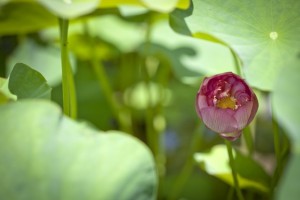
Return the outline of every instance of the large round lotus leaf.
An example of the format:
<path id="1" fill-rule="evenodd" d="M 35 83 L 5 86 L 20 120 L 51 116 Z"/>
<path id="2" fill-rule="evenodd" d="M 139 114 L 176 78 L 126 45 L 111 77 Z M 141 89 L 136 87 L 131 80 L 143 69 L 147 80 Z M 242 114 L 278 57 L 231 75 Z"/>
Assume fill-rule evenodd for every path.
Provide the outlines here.
<path id="1" fill-rule="evenodd" d="M 56 105 L 42 100 L 25 100 L 0 106 L 0 125 L 1 129 L 0 136 L 0 199 L 15 199 L 30 200 L 35 199 L 44 200 L 61 199 L 65 200 L 128 199 L 154 199 L 156 194 L 156 175 L 153 159 L 148 148 L 136 139 L 123 133 L 113 131 L 106 133 L 89 128 L 86 124 L 75 122 L 64 116 Z"/>
<path id="2" fill-rule="evenodd" d="M 300 0 L 288 0 L 284 1 L 274 0 L 229 0 L 225 1 L 221 0 L 194 0 L 193 5 L 188 11 L 177 11 L 172 14 L 171 19 L 171 24 L 177 31 L 195 36 L 212 40 L 218 39 L 218 42 L 224 43 L 231 47 L 239 56 L 243 62 L 245 75 L 247 80 L 251 85 L 264 90 L 273 90 L 275 81 L 281 69 L 295 62 L 300 52 Z"/>

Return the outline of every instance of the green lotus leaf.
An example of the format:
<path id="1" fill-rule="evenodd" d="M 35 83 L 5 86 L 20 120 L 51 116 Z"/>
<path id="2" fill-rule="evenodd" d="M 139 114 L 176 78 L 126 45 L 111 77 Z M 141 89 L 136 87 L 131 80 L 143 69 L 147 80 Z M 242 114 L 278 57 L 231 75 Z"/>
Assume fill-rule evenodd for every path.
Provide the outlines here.
<path id="1" fill-rule="evenodd" d="M 45 200 L 50 199 L 79 200 L 84 199 L 88 200 L 105 199 L 109 200 L 118 199 L 155 199 L 156 193 L 156 171 L 153 158 L 148 148 L 138 140 L 124 133 L 116 131 L 103 132 L 90 128 L 84 123 L 78 123 L 64 116 L 56 105 L 44 100 L 22 100 L 0 106 L 0 125 L 1 129 L 0 138 L 0 172 L 2 176 L 0 180 L 0 199 L 34 199 Z"/>
<path id="2" fill-rule="evenodd" d="M 299 15 L 300 5 L 300 1 L 296 0 L 288 0 L 284 1 L 272 0 L 255 0 L 251 1 L 243 0 L 239 1 L 231 0 L 226 1 L 218 0 L 199 0 L 193 1 L 193 5 L 187 11 L 177 10 L 171 14 L 171 23 L 174 29 L 182 33 L 197 37 L 204 38 L 227 45 L 235 51 L 240 58 L 243 64 L 245 76 L 248 82 L 253 86 L 263 90 L 274 90 L 274 83 L 281 69 L 295 62 L 300 51 L 300 19 Z"/>

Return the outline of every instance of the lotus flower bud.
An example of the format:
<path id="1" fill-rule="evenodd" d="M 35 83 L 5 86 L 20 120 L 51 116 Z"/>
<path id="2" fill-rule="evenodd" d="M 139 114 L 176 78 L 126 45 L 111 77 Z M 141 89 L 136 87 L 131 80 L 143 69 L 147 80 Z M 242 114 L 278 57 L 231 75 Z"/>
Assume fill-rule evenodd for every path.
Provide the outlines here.
<path id="1" fill-rule="evenodd" d="M 203 123 L 210 129 L 220 134 L 224 138 L 228 140 L 233 141 L 240 137 L 243 129 L 253 120 L 258 108 L 258 101 L 256 95 L 243 79 L 237 75 L 230 72 L 224 73 L 205 78 L 197 94 L 196 101 L 196 110 Z"/>

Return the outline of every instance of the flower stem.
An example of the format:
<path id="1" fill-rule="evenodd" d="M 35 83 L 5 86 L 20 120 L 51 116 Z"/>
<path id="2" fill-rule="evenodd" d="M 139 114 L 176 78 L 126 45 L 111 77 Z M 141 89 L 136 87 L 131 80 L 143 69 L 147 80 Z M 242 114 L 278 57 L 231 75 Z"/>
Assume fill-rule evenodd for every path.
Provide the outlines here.
<path id="1" fill-rule="evenodd" d="M 275 119 L 274 114 L 272 114 L 272 122 L 274 141 L 274 148 L 276 159 L 276 166 L 275 170 L 271 184 L 270 196 L 273 197 L 273 193 L 280 177 L 283 168 L 282 161 L 280 145 L 279 131 L 279 127 L 277 122 Z"/>
<path id="2" fill-rule="evenodd" d="M 280 162 L 280 157 L 281 159 L 280 152 L 280 146 L 279 131 L 279 127 L 277 122 L 274 118 L 274 115 L 272 118 L 272 119 L 273 137 L 274 135 L 274 149 L 276 158 L 277 166 Z"/>
<path id="3" fill-rule="evenodd" d="M 143 81 L 146 87 L 146 91 L 148 95 L 148 101 L 149 103 L 146 109 L 145 117 L 146 135 L 148 144 L 153 153 L 156 164 L 159 183 L 158 188 L 158 198 L 162 198 L 163 190 L 163 182 L 165 171 L 165 157 L 161 147 L 161 132 L 155 129 L 154 124 L 154 118 L 156 115 L 157 108 L 153 106 L 153 96 L 151 88 L 151 77 L 149 71 L 149 67 L 147 62 L 147 58 L 150 50 L 151 40 L 152 25 L 153 25 L 155 13 L 150 13 L 150 15 L 148 18 L 145 36 L 145 54 L 142 58 L 141 70 L 143 78 Z"/>
<path id="4" fill-rule="evenodd" d="M 230 186 L 229 191 L 226 198 L 228 200 L 232 200 L 233 199 L 234 191 L 234 187 L 231 187 Z"/>
<path id="5" fill-rule="evenodd" d="M 235 53 L 233 49 L 230 48 L 230 51 L 232 55 L 234 60 L 234 64 L 236 72 L 239 76 L 244 77 L 243 73 L 242 72 L 242 67 L 241 67 L 239 58 L 236 53 Z"/>
<path id="6" fill-rule="evenodd" d="M 114 96 L 113 90 L 109 81 L 107 74 L 101 61 L 97 58 L 96 51 L 96 42 L 91 34 L 90 34 L 87 22 L 83 23 L 84 27 L 85 34 L 89 39 L 90 37 L 91 57 L 91 62 L 92 68 L 94 72 L 100 87 L 101 88 L 103 93 L 111 108 L 113 114 L 116 119 L 121 130 L 126 132 L 128 133 L 132 133 L 132 129 L 131 129 L 129 120 L 128 120 L 127 113 L 123 112 L 122 111 L 121 106 L 118 102 Z"/>
<path id="7" fill-rule="evenodd" d="M 240 189 L 238 180 L 237 175 L 234 159 L 233 155 L 233 151 L 232 147 L 231 142 L 230 142 L 227 140 L 225 140 L 225 143 L 226 145 L 229 158 L 229 162 L 231 167 L 233 180 L 235 189 L 239 200 L 244 200 L 242 193 Z"/>
<path id="8" fill-rule="evenodd" d="M 244 130 L 243 136 L 244 136 L 245 141 L 248 151 L 248 155 L 251 156 L 253 154 L 254 150 L 253 138 L 252 137 L 250 125 L 248 125 Z"/>
<path id="9" fill-rule="evenodd" d="M 120 129 L 126 132 L 131 133 L 131 129 L 129 127 L 126 119 L 122 116 L 121 107 L 118 103 L 114 97 L 113 91 L 108 80 L 107 75 L 105 71 L 104 67 L 100 61 L 94 56 L 93 55 L 92 62 L 92 67 L 94 72 L 96 76 L 100 86 L 102 89 L 104 95 L 110 106 L 112 110 L 112 112 L 118 122 Z"/>
<path id="10" fill-rule="evenodd" d="M 62 75 L 62 79 L 63 101 L 63 109 L 64 113 L 74 119 L 76 119 L 77 115 L 77 103 L 75 85 L 72 71 L 70 61 L 68 55 L 68 44 L 67 40 L 68 36 L 68 20 L 59 18 L 59 23 L 60 27 L 61 47 L 61 53 Z"/>

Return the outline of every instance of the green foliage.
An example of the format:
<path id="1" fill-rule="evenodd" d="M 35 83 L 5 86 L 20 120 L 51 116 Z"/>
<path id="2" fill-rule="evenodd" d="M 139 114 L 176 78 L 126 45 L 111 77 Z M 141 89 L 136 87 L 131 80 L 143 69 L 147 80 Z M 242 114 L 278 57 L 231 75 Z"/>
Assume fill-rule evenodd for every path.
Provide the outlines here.
<path id="1" fill-rule="evenodd" d="M 186 9 L 190 5 L 190 1 L 188 0 L 166 0 L 162 1 L 158 0 L 101 0 L 100 6 L 103 7 L 115 7 L 124 5 L 139 6 L 145 7 L 148 9 L 159 12 L 170 12 L 176 8 Z"/>
<path id="2" fill-rule="evenodd" d="M 222 1 L 214 0 L 212 1 L 193 1 L 193 5 L 189 10 L 185 11 L 176 10 L 171 15 L 171 25 L 175 30 L 184 34 L 222 44 L 232 48 L 239 56 L 243 65 L 243 70 L 247 81 L 254 87 L 264 90 L 273 91 L 272 97 L 274 112 L 281 125 L 287 130 L 287 134 L 291 136 L 297 159 L 299 148 L 299 112 L 298 93 L 295 92 L 300 78 L 298 69 L 300 65 L 299 59 L 300 45 L 300 19 L 299 15 L 300 1 L 291 0 L 283 2 L 274 0 L 272 1 Z M 292 169 L 299 168 L 298 162 L 292 161 L 289 173 L 282 186 L 280 197 L 284 200 L 284 194 L 297 198 L 297 190 L 293 186 L 295 177 L 299 177 L 299 173 Z"/>
<path id="3" fill-rule="evenodd" d="M 9 90 L 8 85 L 8 79 L 0 78 L 0 104 L 3 104 L 9 102 L 11 100 L 16 100 L 16 96 L 12 94 Z"/>
<path id="4" fill-rule="evenodd" d="M 67 19 L 79 17 L 80 16 L 91 12 L 96 9 L 98 5 L 100 0 L 75 0 L 71 1 L 61 0 L 54 0 L 50 1 L 46 0 L 38 0 L 41 4 L 45 6 L 48 10 L 57 16 Z"/>
<path id="5" fill-rule="evenodd" d="M 133 51 L 139 44 L 143 42 L 145 32 L 144 31 L 142 26 L 141 28 L 138 24 L 128 23 L 127 21 L 123 20 L 116 16 L 112 15 L 106 15 L 108 16 L 99 17 L 88 21 L 87 24 L 91 35 L 100 37 L 114 45 L 123 52 Z M 121 35 L 118 33 L 122 33 Z"/>
<path id="6" fill-rule="evenodd" d="M 300 175 L 299 169 L 300 165 L 300 138 L 299 134 L 300 124 L 299 125 L 300 117 L 299 113 L 300 111 L 300 106 L 299 102 L 300 94 L 296 91 L 299 83 L 300 77 L 299 71 L 300 67 L 300 61 L 298 65 L 290 66 L 282 70 L 279 77 L 275 84 L 276 85 L 276 89 L 272 95 L 272 101 L 274 109 L 274 113 L 279 122 L 287 130 L 292 142 L 292 151 L 293 153 L 289 164 L 288 165 L 287 171 L 284 175 L 283 181 L 280 185 L 279 194 L 279 199 L 286 199 L 287 195 L 291 199 L 298 199 L 299 195 L 299 189 L 297 186 L 297 182 L 299 181 Z"/>
<path id="7" fill-rule="evenodd" d="M 60 49 L 54 46 L 45 45 L 39 44 L 32 39 L 27 39 L 22 41 L 15 50 L 10 56 L 7 62 L 7 75 L 11 72 L 15 64 L 19 62 L 25 63 L 35 70 L 41 73 L 46 79 L 51 86 L 55 86 L 61 82 L 62 73 L 60 59 Z"/>
<path id="8" fill-rule="evenodd" d="M 0 2 L 0 6 L 1 6 L 7 3 L 9 0 L 3 0 Z"/>
<path id="9" fill-rule="evenodd" d="M 240 186 L 242 188 L 254 188 L 263 192 L 268 192 L 268 187 L 270 178 L 262 168 L 254 161 L 249 157 L 243 156 L 240 152 L 235 151 L 235 158 Z M 196 153 L 194 156 L 195 160 L 199 163 L 206 172 L 216 177 L 233 186 L 233 181 L 229 164 L 229 159 L 227 153 L 226 146 L 222 145 L 215 145 L 209 153 Z"/>
<path id="10" fill-rule="evenodd" d="M 15 34 L 22 34 L 39 30 L 47 27 L 52 26 L 57 24 L 57 19 L 42 6 L 36 3 L 32 2 L 26 2 L 22 1 L 16 3 L 14 2 L 5 4 L 1 7 L 0 16 L 0 35 Z"/>
<path id="11" fill-rule="evenodd" d="M 236 52 L 240 57 L 244 66 L 245 77 L 251 85 L 263 90 L 275 90 L 274 83 L 279 75 L 281 70 L 295 61 L 296 57 L 300 50 L 300 20 L 299 16 L 300 2 L 296 0 L 280 1 L 275 0 L 267 1 L 256 0 L 250 2 L 245 0 L 241 1 L 230 0 L 225 2 L 220 0 L 211 0 L 209 1 L 193 1 L 193 6 L 187 11 L 176 11 L 172 14 L 171 23 L 174 29 L 183 33 L 198 36 L 209 34 L 226 44 Z"/>
<path id="12" fill-rule="evenodd" d="M 158 57 L 163 57 L 162 56 L 170 62 L 176 76 L 187 82 L 192 78 L 194 79 L 200 75 L 204 74 L 208 75 L 213 74 L 229 71 L 235 72 L 236 71 L 232 57 L 230 52 L 228 48 L 219 44 L 208 42 L 204 40 L 196 40 L 174 32 L 171 28 L 166 20 L 161 20 L 153 25 L 152 31 L 151 40 L 154 44 L 149 50 L 148 54 L 152 54 Z"/>
<path id="13" fill-rule="evenodd" d="M 279 200 L 283 200 L 289 198 L 287 199 L 293 200 L 297 200 L 299 197 L 299 188 L 298 186 L 300 174 L 299 173 L 300 160 L 300 156 L 298 152 L 296 155 L 292 157 L 289 164 L 287 168 L 286 174 L 284 176 L 282 181 L 279 186 L 278 197 Z"/>
<path id="14" fill-rule="evenodd" d="M 9 82 L 8 86 L 10 91 L 17 96 L 18 99 L 35 98 L 50 99 L 51 97 L 51 88 L 47 83 L 46 79 L 38 72 L 26 65 L 21 63 L 17 63 L 12 71 L 10 75 Z"/>
<path id="15" fill-rule="evenodd" d="M 5 84 L 7 81 L 6 79 L 0 78 L 0 105 L 3 104 L 7 103 L 9 101 L 9 97 L 8 96 L 5 92 Z"/>
<path id="16" fill-rule="evenodd" d="M 156 192 L 156 177 L 153 159 L 148 149 L 138 140 L 118 131 L 103 132 L 92 129 L 83 123 L 77 123 L 68 118 L 63 116 L 59 108 L 52 103 L 39 100 L 24 100 L 12 103 L 0 107 L 1 114 L 0 119 L 1 134 L 0 147 L 0 173 L 4 175 L 0 181 L 0 199 L 8 199 L 73 199 L 114 199 L 118 198 L 125 199 L 154 199 Z"/>
<path id="17" fill-rule="evenodd" d="M 256 0 L 252 1 L 220 0 L 72 0 L 0 0 L 0 74 L 8 77 L 0 79 L 0 172 L 3 176 L 0 181 L 0 199 L 120 199 L 164 199 L 168 198 L 209 199 L 228 199 L 237 197 L 232 189 L 233 181 L 227 155 L 219 137 L 207 129 L 198 127 L 199 120 L 195 110 L 195 96 L 203 77 L 229 71 L 238 73 L 254 87 L 259 99 L 259 113 L 244 136 L 234 144 L 242 151 L 235 151 L 235 161 L 238 178 L 245 199 L 298 199 L 300 139 L 299 135 L 300 109 L 298 88 L 300 77 L 300 16 L 300 0 Z M 76 122 L 66 117 L 51 101 L 58 103 L 63 109 L 78 110 L 78 120 L 85 123 Z M 70 89 L 74 89 L 72 99 L 79 105 L 67 106 L 66 96 L 70 95 Z M 245 140 L 252 149 L 247 156 L 242 153 L 247 147 Z M 61 59 L 66 67 L 71 65 L 74 69 L 62 70 Z M 59 34 L 59 18 L 63 29 L 63 34 Z M 62 84 L 62 76 L 68 79 L 68 84 Z M 151 148 L 151 153 L 141 141 Z M 65 54 L 60 58 L 61 48 Z M 74 76 L 75 84 L 69 82 Z M 69 64 L 68 57 L 72 58 Z"/>
<path id="18" fill-rule="evenodd" d="M 160 102 L 165 105 L 167 105 L 170 100 L 171 96 L 170 91 L 167 90 L 154 83 L 149 83 L 149 92 L 147 92 L 147 86 L 143 83 L 139 83 L 132 88 L 128 88 L 125 92 L 124 96 L 125 98 L 125 102 L 130 106 L 137 109 L 145 109 L 150 106 L 154 106 L 160 103 Z"/>
<path id="19" fill-rule="evenodd" d="M 189 1 L 187 0 L 168 0 L 164 1 L 156 0 L 141 0 L 141 2 L 149 8 L 160 12 L 168 12 L 172 11 L 175 7 L 187 8 L 189 4 Z"/>
<path id="20" fill-rule="evenodd" d="M 300 78 L 300 61 L 298 65 L 292 65 L 285 68 L 281 71 L 279 76 L 275 83 L 276 90 L 272 93 L 272 101 L 274 109 L 274 113 L 279 121 L 282 125 L 288 132 L 292 139 L 293 147 L 297 153 L 300 153 L 300 137 L 299 133 L 300 127 L 299 120 L 300 122 L 300 106 L 299 102 L 300 96 L 299 92 L 296 92 L 297 90 Z"/>

